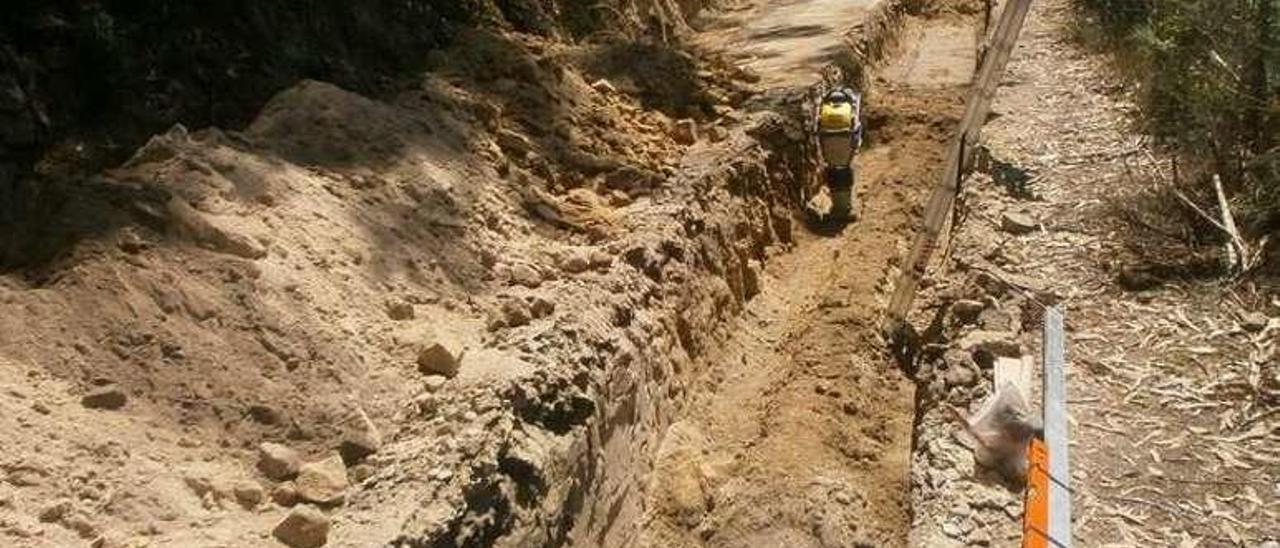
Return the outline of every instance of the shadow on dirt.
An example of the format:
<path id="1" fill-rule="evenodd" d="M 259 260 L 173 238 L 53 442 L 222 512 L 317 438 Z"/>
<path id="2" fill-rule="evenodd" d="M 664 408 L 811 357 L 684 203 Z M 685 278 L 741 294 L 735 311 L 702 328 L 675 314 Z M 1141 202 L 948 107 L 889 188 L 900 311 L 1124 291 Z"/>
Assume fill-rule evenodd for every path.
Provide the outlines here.
<path id="1" fill-rule="evenodd" d="M 778 39 L 799 38 L 810 37 L 825 34 L 831 31 L 831 27 L 823 25 L 810 24 L 812 25 L 799 25 L 775 27 L 753 33 L 747 36 L 750 41 L 760 41 Z"/>
<path id="2" fill-rule="evenodd" d="M 705 94 L 706 88 L 700 76 L 693 55 L 672 45 L 643 42 L 628 42 L 595 47 L 586 53 L 580 61 L 586 73 L 593 78 L 603 78 L 612 81 L 620 90 L 635 94 L 645 108 L 659 110 L 670 116 L 679 118 L 711 115 L 714 102 Z"/>
<path id="3" fill-rule="evenodd" d="M 32 177 L 14 182 L 0 199 L 0 274 L 21 273 L 28 282 L 39 285 L 52 274 L 47 267 L 61 259 L 80 241 L 109 234 L 125 224 L 132 222 L 131 216 L 122 206 L 135 199 L 159 198 L 150 190 L 109 184 L 97 179 L 81 179 L 61 180 Z"/>

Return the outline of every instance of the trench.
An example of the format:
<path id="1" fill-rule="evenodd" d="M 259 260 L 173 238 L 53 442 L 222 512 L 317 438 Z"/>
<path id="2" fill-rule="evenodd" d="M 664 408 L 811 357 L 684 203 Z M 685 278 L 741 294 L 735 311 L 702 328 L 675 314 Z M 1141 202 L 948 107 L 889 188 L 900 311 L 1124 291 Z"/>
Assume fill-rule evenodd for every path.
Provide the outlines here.
<path id="1" fill-rule="evenodd" d="M 887 347 L 878 329 L 891 279 L 921 211 L 926 193 L 945 157 L 945 146 L 962 111 L 964 90 L 973 71 L 982 16 L 962 3 L 924 4 L 890 20 L 875 41 L 885 54 L 843 74 L 859 76 L 867 101 L 867 142 L 856 161 L 861 219 L 835 232 L 797 229 L 795 249 L 769 263 L 762 276 L 761 292 L 746 306 L 689 390 L 689 402 L 663 434 L 645 488 L 640 544 L 646 546 L 905 546 L 911 525 L 910 472 L 918 401 L 914 383 Z M 795 77 L 785 70 L 777 81 Z"/>
<path id="2" fill-rule="evenodd" d="M 515 410 L 510 433 L 494 451 L 491 465 L 474 464 L 459 507 L 436 514 L 419 513 L 396 525 L 395 546 L 468 546 L 825 547 L 906 545 L 912 519 L 910 497 L 916 386 L 879 332 L 891 282 L 945 155 L 974 65 L 982 15 L 977 0 L 872 0 L 865 2 L 794 1 L 761 3 L 753 10 L 737 12 L 705 33 L 710 47 L 724 48 L 761 73 L 762 93 L 745 107 L 744 122 L 723 143 L 690 149 L 670 190 L 631 220 L 656 232 L 635 235 L 617 248 L 627 281 L 594 300 L 602 304 L 582 321 L 583 369 L 574 376 L 541 378 L 503 391 Z M 808 227 L 800 213 L 802 188 L 817 188 L 817 157 L 805 124 L 820 93 L 841 83 L 864 91 L 866 139 L 856 161 L 860 220 L 838 229 Z"/>

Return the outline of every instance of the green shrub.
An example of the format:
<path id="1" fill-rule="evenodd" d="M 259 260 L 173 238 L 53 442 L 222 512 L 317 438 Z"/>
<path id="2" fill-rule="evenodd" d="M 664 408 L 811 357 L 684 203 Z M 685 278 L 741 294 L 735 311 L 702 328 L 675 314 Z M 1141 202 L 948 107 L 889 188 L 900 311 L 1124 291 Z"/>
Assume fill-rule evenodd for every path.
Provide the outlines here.
<path id="1" fill-rule="evenodd" d="M 1243 224 L 1255 238 L 1280 230 L 1280 199 L 1277 146 L 1280 141 L 1280 0 L 1076 0 L 1081 16 L 1079 33 L 1112 53 L 1136 89 L 1142 115 L 1140 121 L 1156 143 L 1180 157 L 1185 179 L 1202 182 L 1215 173 L 1222 176 Z"/>

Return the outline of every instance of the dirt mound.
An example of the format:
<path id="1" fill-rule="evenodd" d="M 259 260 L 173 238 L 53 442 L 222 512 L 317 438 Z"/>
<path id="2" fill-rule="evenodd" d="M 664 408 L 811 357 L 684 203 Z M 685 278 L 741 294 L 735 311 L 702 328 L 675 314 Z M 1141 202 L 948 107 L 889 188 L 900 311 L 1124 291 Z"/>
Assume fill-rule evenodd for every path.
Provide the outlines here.
<path id="1" fill-rule="evenodd" d="M 153 138 L 122 166 L 86 181 L 85 207 L 95 212 L 93 231 L 77 232 L 66 248 L 0 277 L 0 367 L 8 383 L 2 431 L 28 441 L 1 459 L 0 536 L 9 544 L 47 546 L 144 541 L 192 545 L 270 545 L 272 530 L 293 539 L 298 519 L 336 545 L 487 545 L 498 541 L 547 543 L 614 534 L 627 515 L 638 515 L 639 497 L 622 490 L 647 470 L 646 453 L 675 407 L 708 336 L 754 292 L 766 248 L 792 240 L 786 189 L 808 162 L 786 136 L 798 134 L 792 123 L 767 113 L 733 116 L 738 98 L 714 96 L 686 122 L 644 107 L 647 98 L 593 74 L 592 49 L 531 35 L 481 30 L 460 38 L 456 57 L 437 58 L 437 70 L 388 100 L 375 100 L 323 82 L 305 81 L 277 95 L 244 131 L 174 129 Z M 745 86 L 736 76 L 685 52 L 696 88 Z M 299 453 L 300 476 L 260 463 L 262 442 L 278 443 Z M 280 524 L 299 499 L 320 505 L 331 524 L 323 527 L 308 510 Z M 702 139 L 677 143 L 681 125 L 702 129 Z M 604 467 L 634 470 L 635 477 L 605 476 Z"/>

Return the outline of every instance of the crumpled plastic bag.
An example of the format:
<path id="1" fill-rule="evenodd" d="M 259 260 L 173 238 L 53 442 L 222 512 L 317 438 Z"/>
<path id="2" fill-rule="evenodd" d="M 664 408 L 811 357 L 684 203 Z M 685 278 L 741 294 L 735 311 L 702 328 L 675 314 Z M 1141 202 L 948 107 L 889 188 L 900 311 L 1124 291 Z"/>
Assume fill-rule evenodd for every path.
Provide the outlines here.
<path id="1" fill-rule="evenodd" d="M 1000 471 L 1011 478 L 1024 477 L 1027 469 L 1026 456 L 1027 446 L 1033 438 L 1042 435 L 1043 427 L 1040 419 L 1031 414 L 1026 400 L 1014 384 L 1005 382 L 997 386 L 993 393 L 974 414 L 965 420 L 968 432 L 979 443 L 975 449 L 975 461 L 981 465 Z"/>

